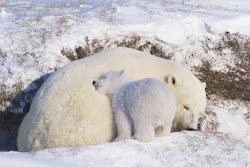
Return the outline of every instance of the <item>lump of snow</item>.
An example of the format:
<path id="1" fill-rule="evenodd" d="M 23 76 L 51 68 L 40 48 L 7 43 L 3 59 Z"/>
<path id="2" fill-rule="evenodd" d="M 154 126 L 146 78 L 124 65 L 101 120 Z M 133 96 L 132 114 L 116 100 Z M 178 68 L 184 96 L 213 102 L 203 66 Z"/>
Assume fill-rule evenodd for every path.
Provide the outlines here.
<path id="1" fill-rule="evenodd" d="M 202 121 L 201 126 L 201 131 L 206 132 L 211 132 L 222 133 L 230 136 L 236 139 L 237 140 L 250 144 L 250 127 L 249 125 L 240 115 L 231 113 L 223 109 L 219 108 L 215 106 L 209 106 L 207 111 L 206 112 L 206 118 Z"/>
<path id="2" fill-rule="evenodd" d="M 0 9 L 0 20 L 2 18 L 6 18 L 10 16 L 11 16 L 11 14 L 6 12 L 4 9 Z"/>

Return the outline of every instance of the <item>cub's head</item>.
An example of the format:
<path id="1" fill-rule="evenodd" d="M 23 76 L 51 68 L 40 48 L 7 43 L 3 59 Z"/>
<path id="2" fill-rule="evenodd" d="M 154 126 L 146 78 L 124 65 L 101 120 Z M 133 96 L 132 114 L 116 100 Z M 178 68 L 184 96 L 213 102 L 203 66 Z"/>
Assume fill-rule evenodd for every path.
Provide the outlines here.
<path id="1" fill-rule="evenodd" d="M 111 71 L 106 73 L 101 76 L 100 76 L 98 80 L 93 81 L 93 84 L 95 88 L 99 93 L 104 94 L 108 96 L 112 95 L 112 94 L 124 84 L 129 81 L 129 79 L 126 74 L 125 70 L 121 70 L 123 71 Z"/>

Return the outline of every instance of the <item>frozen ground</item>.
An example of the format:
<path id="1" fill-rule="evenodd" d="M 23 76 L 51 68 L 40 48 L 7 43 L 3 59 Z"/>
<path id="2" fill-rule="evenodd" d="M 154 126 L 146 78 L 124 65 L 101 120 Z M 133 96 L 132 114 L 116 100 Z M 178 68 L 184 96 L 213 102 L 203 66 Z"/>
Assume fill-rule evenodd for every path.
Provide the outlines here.
<path id="1" fill-rule="evenodd" d="M 201 66 L 204 61 L 208 61 L 214 71 L 225 72 L 237 66 L 238 58 L 236 52 L 241 51 L 249 61 L 250 49 L 250 0 L 244 0 L 120 0 L 58 0 L 54 1 L 46 0 L 0 0 L 0 112 L 8 112 L 20 113 L 27 112 L 31 101 L 40 86 L 50 73 L 56 70 L 70 61 L 66 54 L 62 54 L 62 50 L 77 56 L 75 49 L 81 47 L 90 54 L 97 52 L 108 47 L 125 46 L 138 48 L 156 55 L 162 53 L 175 61 L 182 63 L 196 73 L 195 68 Z M 216 113 L 221 126 L 215 130 L 226 134 L 206 134 L 199 132 L 186 132 L 174 133 L 167 137 L 159 139 L 151 143 L 141 143 L 131 140 L 118 143 L 107 143 L 86 147 L 51 149 L 33 153 L 0 152 L 0 167 L 30 165 L 55 166 L 59 163 L 68 164 L 72 166 L 186 166 L 250 166 L 250 149 L 248 144 L 249 140 L 249 128 L 250 120 L 249 101 L 245 100 L 220 99 L 216 94 L 208 99 L 209 109 Z M 240 76 L 249 77 L 249 71 L 243 68 Z M 212 104 L 230 111 L 231 115 L 225 114 L 227 111 L 211 106 Z M 205 127 L 204 131 L 213 132 L 215 127 Z M 10 133 L 8 128 L 6 132 L 0 129 L 1 133 Z M 0 127 L 5 123 L 0 118 Z M 1 134 L 0 139 L 5 138 Z"/>
<path id="2" fill-rule="evenodd" d="M 171 133 L 171 135 L 166 137 L 156 139 L 155 141 L 148 143 L 142 143 L 134 140 L 130 140 L 119 142 L 105 143 L 92 146 L 79 147 L 75 148 L 65 148 L 49 149 L 41 151 L 28 153 L 8 152 L 0 153 L 1 167 L 9 166 L 16 163 L 14 167 L 26 167 L 25 163 L 33 163 L 37 164 L 41 163 L 41 166 L 54 166 L 53 163 L 57 163 L 59 162 L 74 167 L 97 167 L 101 166 L 106 167 L 125 167 L 129 166 L 138 167 L 160 167 L 171 166 L 176 167 L 189 166 L 202 167 L 219 166 L 221 167 L 250 166 L 250 146 L 246 145 L 223 134 L 209 134 L 205 135 L 199 132 L 179 132 L 177 133 Z M 25 161 L 24 165 L 20 162 Z"/>
<path id="3" fill-rule="evenodd" d="M 114 47 L 118 45 L 125 45 L 121 42 L 133 35 L 140 36 L 140 40 L 136 41 L 134 45 L 139 46 L 144 45 L 146 52 L 152 52 L 152 46 L 148 46 L 148 41 L 158 46 L 173 60 L 181 63 L 190 68 L 202 65 L 202 61 L 210 61 L 214 70 L 227 71 L 228 67 L 235 67 L 235 57 L 231 48 L 228 48 L 225 43 L 220 42 L 225 38 L 222 34 L 226 31 L 231 33 L 241 33 L 237 39 L 239 43 L 243 43 L 247 46 L 249 42 L 250 28 L 250 2 L 247 0 L 175 0 L 143 0 L 137 1 L 111 0 L 80 0 L 76 1 L 64 0 L 55 1 L 41 0 L 1 0 L 0 15 L 0 83 L 2 95 L 0 105 L 0 110 L 4 111 L 19 112 L 24 112 L 27 108 L 32 98 L 44 79 L 39 77 L 54 71 L 69 62 L 69 59 L 61 53 L 63 49 L 67 51 L 73 51 L 80 46 L 89 46 L 96 52 L 108 47 Z M 219 54 L 217 50 L 222 47 Z"/>
<path id="4" fill-rule="evenodd" d="M 15 152 L 0 152 L 0 167 L 27 167 L 35 165 L 39 167 L 52 167 L 61 166 L 84 167 L 97 167 L 101 166 L 106 167 L 125 167 L 129 166 L 138 167 L 163 167 L 167 166 L 180 167 L 184 166 L 207 167 L 213 166 L 230 167 L 250 166 L 250 145 L 246 143 L 250 143 L 250 129 L 248 124 L 239 116 L 235 116 L 224 110 L 211 106 L 206 120 L 202 122 L 201 132 L 192 132 L 186 131 L 171 133 L 170 136 L 160 138 L 156 138 L 153 142 L 145 143 L 134 140 L 129 140 L 118 142 L 112 142 L 99 144 L 91 146 L 86 146 L 71 148 L 57 148 L 34 152 L 25 153 Z M 222 126 L 214 127 L 210 126 L 213 121 L 217 121 Z M 210 133 L 216 130 L 218 133 Z"/>

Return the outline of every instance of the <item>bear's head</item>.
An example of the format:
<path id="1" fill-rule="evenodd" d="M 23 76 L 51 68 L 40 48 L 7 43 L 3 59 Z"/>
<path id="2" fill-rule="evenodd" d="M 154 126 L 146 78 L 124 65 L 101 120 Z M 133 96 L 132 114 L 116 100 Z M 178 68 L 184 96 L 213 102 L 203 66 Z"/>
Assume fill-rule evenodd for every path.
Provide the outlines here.
<path id="1" fill-rule="evenodd" d="M 173 120 L 172 132 L 184 130 L 197 130 L 198 126 L 198 121 L 201 116 L 205 113 L 206 101 L 206 95 L 204 90 L 206 86 L 206 84 L 205 83 L 195 82 L 188 84 L 190 82 L 187 80 L 191 78 L 182 74 L 178 74 L 168 75 L 166 79 L 167 84 L 170 86 L 175 93 L 177 101 L 177 112 L 174 121 Z M 186 82 L 186 84 L 181 84 L 182 82 Z"/>
<path id="2" fill-rule="evenodd" d="M 126 74 L 125 70 L 121 70 L 123 71 L 111 71 L 104 74 L 97 80 L 93 81 L 93 84 L 95 88 L 99 93 L 104 94 L 108 96 L 110 96 L 118 89 L 123 85 L 129 81 L 130 80 Z"/>

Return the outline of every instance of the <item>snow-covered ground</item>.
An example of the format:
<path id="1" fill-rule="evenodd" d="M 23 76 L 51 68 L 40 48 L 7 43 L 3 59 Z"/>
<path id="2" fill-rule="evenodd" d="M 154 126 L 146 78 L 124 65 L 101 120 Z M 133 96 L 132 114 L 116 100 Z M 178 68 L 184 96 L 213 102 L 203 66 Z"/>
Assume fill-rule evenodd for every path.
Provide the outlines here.
<path id="1" fill-rule="evenodd" d="M 17 113 L 24 112 L 39 87 L 49 74 L 71 61 L 66 56 L 62 54 L 62 50 L 70 51 L 75 54 L 75 48 L 89 46 L 93 51 L 97 44 L 104 48 L 117 46 L 128 39 L 134 37 L 139 38 L 135 46 L 146 46 L 145 52 L 151 52 L 148 42 L 160 47 L 173 60 L 183 64 L 195 72 L 193 68 L 202 65 L 202 61 L 210 61 L 213 70 L 226 72 L 229 67 L 234 67 L 236 58 L 231 48 L 226 47 L 221 41 L 225 39 L 225 35 L 238 33 L 237 40 L 241 43 L 245 43 L 250 51 L 250 0 L 245 0 L 105 0 L 0 0 L 0 112 L 6 110 Z M 199 132 L 178 132 L 150 143 L 142 143 L 132 140 L 116 143 L 106 143 L 93 146 L 73 148 L 60 148 L 31 153 L 5 152 L 0 152 L 0 167 L 37 165 L 46 166 L 61 166 L 61 163 L 73 166 L 164 166 L 250 166 L 250 148 L 248 143 L 250 137 L 249 124 L 243 121 L 248 117 L 250 124 L 250 113 L 249 108 L 244 101 L 224 100 L 216 98 L 213 101 L 210 97 L 208 104 L 216 105 L 229 111 L 233 115 L 227 115 L 219 108 L 208 106 L 211 110 L 217 113 L 221 127 L 217 130 L 226 134 L 206 134 Z M 15 97 L 20 93 L 19 97 Z"/>
<path id="2" fill-rule="evenodd" d="M 166 137 L 156 139 L 155 141 L 148 143 L 144 143 L 134 140 L 128 140 L 119 142 L 105 143 L 92 146 L 88 146 L 72 148 L 63 148 L 49 149 L 41 151 L 29 153 L 24 153 L 10 152 L 0 153 L 1 167 L 11 166 L 12 167 L 26 167 L 20 162 L 29 160 L 36 164 L 43 163 L 40 165 L 45 167 L 48 162 L 51 162 L 47 167 L 53 166 L 53 163 L 62 163 L 74 167 L 133 167 L 163 167 L 167 166 L 180 167 L 188 166 L 203 167 L 219 166 L 222 167 L 231 167 L 250 166 L 250 146 L 248 146 L 223 134 L 209 134 L 205 135 L 199 132 L 179 132 L 177 133 L 171 133 L 171 135 Z M 6 157 L 8 161 L 3 166 L 3 163 Z M 12 166 L 16 161 L 16 165 Z"/>
<path id="3" fill-rule="evenodd" d="M 11 103 L 14 98 L 15 92 L 21 93 L 24 89 L 24 93 L 33 95 L 37 89 L 37 85 L 32 82 L 44 75 L 57 69 L 69 62 L 66 56 L 61 53 L 62 49 L 74 51 L 76 47 L 82 46 L 86 46 L 89 40 L 91 46 L 97 44 L 93 40 L 97 39 L 104 48 L 117 46 L 117 42 L 123 41 L 125 37 L 135 35 L 140 36 L 139 46 L 145 44 L 149 41 L 162 47 L 166 54 L 172 56 L 172 60 L 179 62 L 190 68 L 201 65 L 204 60 L 210 61 L 214 70 L 227 70 L 228 66 L 235 66 L 235 57 L 230 49 L 225 47 L 221 52 L 221 57 L 213 50 L 207 50 L 210 48 L 216 48 L 222 38 L 220 34 L 226 31 L 233 33 L 239 33 L 245 36 L 250 36 L 250 4 L 249 0 L 160 0 L 141 0 L 137 1 L 129 0 L 80 0 L 76 1 L 70 0 L 59 0 L 55 1 L 43 0 L 0 0 L 0 79 L 1 90 L 4 95 L 0 104 L 0 110 L 6 110 L 7 105 L 12 112 L 23 112 L 26 103 L 30 102 L 30 97 L 23 97 L 22 103 L 16 104 Z M 239 42 L 245 42 L 250 39 L 241 37 Z"/>

